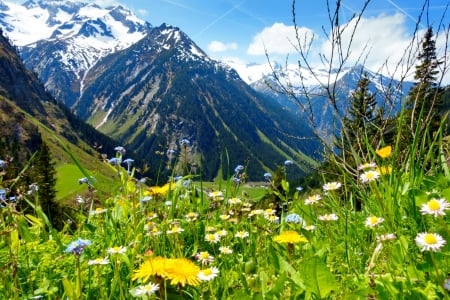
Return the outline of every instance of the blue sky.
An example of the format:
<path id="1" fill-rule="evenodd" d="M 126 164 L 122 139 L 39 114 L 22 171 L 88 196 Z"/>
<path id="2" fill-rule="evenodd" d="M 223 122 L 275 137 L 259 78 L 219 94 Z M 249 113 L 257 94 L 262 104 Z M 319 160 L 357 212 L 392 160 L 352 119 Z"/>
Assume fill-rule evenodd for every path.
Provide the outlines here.
<path id="1" fill-rule="evenodd" d="M 204 50 L 215 59 L 233 58 L 247 63 L 267 61 L 264 54 L 265 49 L 269 52 L 269 56 L 275 60 L 285 60 L 288 55 L 295 55 L 290 42 L 294 37 L 292 27 L 292 0 L 145 0 L 118 0 L 156 27 L 164 22 L 178 27 L 185 32 Z M 362 49 L 370 40 L 370 56 L 369 63 L 383 60 L 389 57 L 397 56 L 400 48 L 410 41 L 417 19 L 424 3 L 422 0 L 372 0 L 367 8 L 359 33 L 356 37 L 355 49 Z M 314 34 L 316 42 L 313 49 L 318 52 L 325 51 L 327 46 L 322 26 L 325 26 L 325 31 L 329 30 L 329 24 L 325 0 L 296 0 L 297 25 L 307 34 Z M 436 26 L 439 22 L 450 0 L 430 0 L 428 4 L 429 22 Z M 341 16 L 343 23 L 350 20 L 354 13 L 360 11 L 364 1 L 358 0 L 346 0 L 342 2 Z M 448 28 L 450 21 L 450 11 L 444 16 L 444 23 Z M 422 19 L 419 28 L 423 30 L 427 25 L 427 19 Z"/>

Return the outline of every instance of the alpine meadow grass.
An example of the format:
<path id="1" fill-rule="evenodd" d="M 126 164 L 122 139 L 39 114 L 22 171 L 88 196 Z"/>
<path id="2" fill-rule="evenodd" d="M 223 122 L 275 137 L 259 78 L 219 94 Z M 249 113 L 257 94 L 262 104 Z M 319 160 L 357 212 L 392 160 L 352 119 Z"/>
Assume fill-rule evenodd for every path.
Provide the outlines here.
<path id="1" fill-rule="evenodd" d="M 286 176 L 289 165 L 280 166 L 283 175 L 277 184 L 270 173 L 260 175 L 266 182 L 266 198 L 273 196 L 283 202 L 283 209 L 244 188 L 245 182 L 232 179 L 244 177 L 245 167 L 240 164 L 221 190 L 215 185 L 198 183 L 191 174 L 171 179 L 159 186 L 148 186 L 134 177 L 134 169 L 105 161 L 105 165 L 113 169 L 120 187 L 109 196 L 81 206 L 77 217 L 61 231 L 54 230 L 32 193 L 24 193 L 18 201 L 27 201 L 34 206 L 33 213 L 16 211 L 16 203 L 4 201 L 0 214 L 0 267 L 0 298 L 5 299 L 338 299 L 445 299 L 449 297 L 450 281 L 448 211 L 450 207 L 450 175 L 443 150 L 442 137 L 427 144 L 417 141 L 405 152 L 407 159 L 398 164 L 398 157 L 403 150 L 393 143 L 367 153 L 368 160 L 356 167 L 358 174 L 348 174 L 343 170 L 339 177 L 323 178 L 322 187 L 313 189 L 301 188 L 291 189 Z M 120 152 L 116 157 L 122 159 Z"/>

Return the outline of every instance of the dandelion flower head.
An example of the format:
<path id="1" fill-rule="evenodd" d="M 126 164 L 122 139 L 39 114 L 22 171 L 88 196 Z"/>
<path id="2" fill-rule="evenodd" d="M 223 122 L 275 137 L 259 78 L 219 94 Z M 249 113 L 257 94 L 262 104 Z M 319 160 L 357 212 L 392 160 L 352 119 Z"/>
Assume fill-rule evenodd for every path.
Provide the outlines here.
<path id="1" fill-rule="evenodd" d="M 290 231 L 285 231 L 281 233 L 273 238 L 275 242 L 280 243 L 286 243 L 290 244 L 301 243 L 305 243 L 309 241 L 304 237 L 297 232 L 292 230 L 288 230 Z"/>

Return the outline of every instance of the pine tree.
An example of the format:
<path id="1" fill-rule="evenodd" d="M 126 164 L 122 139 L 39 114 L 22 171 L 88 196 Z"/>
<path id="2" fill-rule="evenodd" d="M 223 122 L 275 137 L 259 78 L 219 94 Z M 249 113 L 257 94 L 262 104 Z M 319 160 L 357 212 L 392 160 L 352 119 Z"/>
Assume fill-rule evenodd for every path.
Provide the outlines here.
<path id="1" fill-rule="evenodd" d="M 370 80 L 366 72 L 358 82 L 355 90 L 352 94 L 351 102 L 346 115 L 343 120 L 343 126 L 341 132 L 340 142 L 338 142 L 338 146 L 342 151 L 343 158 L 346 164 L 355 165 L 358 159 L 364 156 L 368 151 L 366 143 L 368 140 L 373 146 L 377 135 L 375 134 L 377 130 L 376 121 L 378 117 L 375 112 L 376 104 L 376 96 L 369 90 Z"/>
<path id="2" fill-rule="evenodd" d="M 49 149 L 45 142 L 42 142 L 40 149 L 36 155 L 33 166 L 33 177 L 38 187 L 37 196 L 39 200 L 39 203 L 44 213 L 46 214 L 53 226 L 57 227 L 58 219 L 60 216 L 61 209 L 56 201 L 56 192 L 55 188 L 56 180 L 56 171 L 54 167 L 54 163 L 52 162 Z"/>
<path id="3" fill-rule="evenodd" d="M 438 67 L 440 63 L 437 58 L 434 36 L 432 27 L 429 27 L 425 34 L 421 44 L 421 49 L 418 56 L 419 63 L 416 67 L 414 79 L 415 79 L 414 87 L 410 90 L 407 105 L 407 109 L 411 112 L 407 114 L 407 125 L 410 129 L 410 139 L 417 131 L 422 139 L 425 131 L 428 124 L 431 133 L 436 131 L 439 127 L 440 121 L 440 117 L 439 110 L 442 106 L 440 96 L 441 92 L 438 86 L 437 77 L 439 73 Z"/>

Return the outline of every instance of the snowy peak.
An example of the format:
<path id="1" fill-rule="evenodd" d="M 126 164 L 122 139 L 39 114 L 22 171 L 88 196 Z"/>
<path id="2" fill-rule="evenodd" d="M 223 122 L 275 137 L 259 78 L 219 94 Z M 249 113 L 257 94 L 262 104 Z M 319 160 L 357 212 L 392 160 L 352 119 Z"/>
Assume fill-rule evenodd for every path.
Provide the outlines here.
<path id="1" fill-rule="evenodd" d="M 58 39 L 65 39 L 77 37 L 88 37 L 99 38 L 106 45 L 98 45 L 102 48 L 122 49 L 141 39 L 151 26 L 148 22 L 141 20 L 130 11 L 119 5 L 104 8 L 92 3 L 87 3 L 68 1 L 30 0 L 21 5 L 5 1 L 0 4 L 0 24 L 7 33 L 10 39 L 18 46 L 30 45 L 41 40 Z"/>

